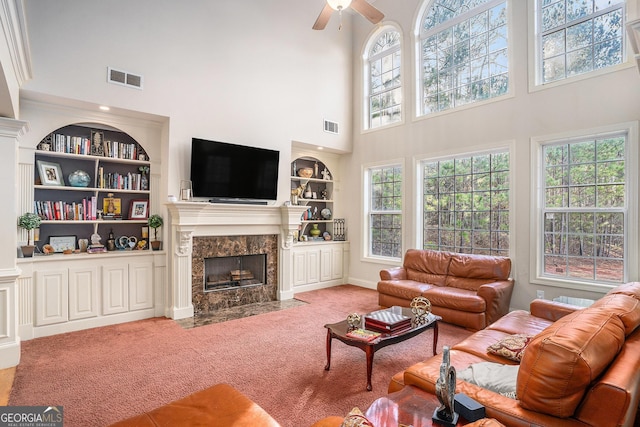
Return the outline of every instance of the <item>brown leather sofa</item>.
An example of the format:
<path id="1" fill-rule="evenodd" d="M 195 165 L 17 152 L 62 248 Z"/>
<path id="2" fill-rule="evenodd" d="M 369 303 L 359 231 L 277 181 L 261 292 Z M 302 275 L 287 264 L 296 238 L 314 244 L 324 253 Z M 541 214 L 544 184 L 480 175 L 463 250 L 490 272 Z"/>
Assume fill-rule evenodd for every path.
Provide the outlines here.
<path id="1" fill-rule="evenodd" d="M 629 427 L 637 425 L 637 411 L 640 399 L 640 289 L 640 283 L 634 282 L 616 287 L 587 309 L 544 300 L 533 300 L 529 311 L 513 311 L 483 330 L 477 332 L 450 349 L 451 364 L 459 371 L 473 364 L 487 361 L 513 365 L 518 363 L 487 352 L 487 347 L 513 334 L 530 334 L 534 337 L 525 348 L 517 373 L 516 386 L 517 400 L 468 382 L 458 379 L 456 392 L 462 392 L 484 405 L 487 417 L 491 417 L 509 426 L 590 426 L 599 427 L 616 426 Z M 393 392 L 409 385 L 434 393 L 442 359 L 440 355 L 412 366 L 394 376 L 388 391 Z"/>
<path id="2" fill-rule="evenodd" d="M 503 257 L 454 253 L 441 251 L 410 249 L 405 254 L 403 266 L 380 271 L 380 280 L 377 285 L 379 296 L 379 304 L 385 308 L 396 305 L 408 307 L 414 297 L 422 295 L 430 300 L 433 313 L 441 316 L 445 322 L 451 323 L 474 330 L 480 330 L 508 313 L 514 282 L 509 276 L 511 271 L 511 262 L 509 258 Z"/>
<path id="3" fill-rule="evenodd" d="M 280 425 L 262 408 L 240 392 L 228 384 L 221 383 L 194 393 L 176 401 L 172 402 L 143 414 L 135 416 L 111 425 L 110 427 L 138 427 L 179 426 L 184 427 L 195 426 L 264 427 L 279 427 Z"/>

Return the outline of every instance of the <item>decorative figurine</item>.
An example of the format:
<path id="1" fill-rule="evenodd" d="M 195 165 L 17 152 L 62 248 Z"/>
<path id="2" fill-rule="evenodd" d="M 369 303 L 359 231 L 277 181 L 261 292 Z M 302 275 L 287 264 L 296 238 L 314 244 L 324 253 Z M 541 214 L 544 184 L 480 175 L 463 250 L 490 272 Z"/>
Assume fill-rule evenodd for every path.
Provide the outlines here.
<path id="1" fill-rule="evenodd" d="M 440 375 L 435 385 L 437 397 L 441 404 L 438 408 L 436 408 L 432 417 L 433 421 L 440 423 L 448 427 L 454 427 L 457 423 L 459 416 L 454 410 L 454 401 L 456 382 L 456 368 L 450 365 L 450 357 L 449 346 L 443 346 L 443 357 L 440 369 Z"/>
<path id="2" fill-rule="evenodd" d="M 347 322 L 351 328 L 357 328 L 361 326 L 361 316 L 357 313 L 352 313 L 347 316 Z"/>
<path id="3" fill-rule="evenodd" d="M 427 298 L 422 296 L 414 297 L 410 304 L 411 310 L 414 315 L 414 322 L 415 326 L 425 324 L 431 311 L 431 303 Z"/>
<path id="4" fill-rule="evenodd" d="M 324 180 L 331 180 L 331 177 L 329 172 L 327 168 L 323 168 L 325 169 L 321 172 L 321 176 L 322 175 Z"/>

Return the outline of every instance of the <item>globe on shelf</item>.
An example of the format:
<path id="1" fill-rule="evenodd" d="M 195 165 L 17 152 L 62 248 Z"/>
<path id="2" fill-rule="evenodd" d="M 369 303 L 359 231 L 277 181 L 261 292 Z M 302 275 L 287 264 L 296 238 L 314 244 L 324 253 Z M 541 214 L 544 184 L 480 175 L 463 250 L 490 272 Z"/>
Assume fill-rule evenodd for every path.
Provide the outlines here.
<path id="1" fill-rule="evenodd" d="M 76 187 L 88 187 L 91 180 L 90 175 L 86 172 L 81 170 L 77 170 L 70 174 L 69 175 L 68 180 L 71 186 Z"/>

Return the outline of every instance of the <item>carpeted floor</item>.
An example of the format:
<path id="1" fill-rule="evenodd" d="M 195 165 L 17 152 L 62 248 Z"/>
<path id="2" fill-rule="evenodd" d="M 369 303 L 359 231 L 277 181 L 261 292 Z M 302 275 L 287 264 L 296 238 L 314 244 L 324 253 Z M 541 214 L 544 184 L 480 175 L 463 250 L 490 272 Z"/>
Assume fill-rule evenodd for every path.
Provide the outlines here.
<path id="1" fill-rule="evenodd" d="M 326 361 L 324 324 L 340 321 L 352 312 L 364 313 L 378 308 L 376 291 L 350 285 L 297 294 L 296 298 L 308 304 L 186 330 L 170 319 L 157 318 L 36 339 L 22 343 L 21 363 L 17 368 L 9 405 L 64 405 L 65 427 L 104 426 L 116 421 L 154 408 L 220 382 L 231 384 L 260 405 L 285 427 L 304 427 L 327 415 L 343 415 L 355 406 L 365 409 L 377 398 L 385 395 L 390 376 L 432 354 L 432 332 L 426 332 L 403 343 L 387 347 L 376 353 L 373 370 L 373 392 L 366 392 L 366 368 L 364 351 L 334 341 L 331 370 L 323 370 Z M 441 322 L 438 349 L 465 339 L 471 332 Z"/>

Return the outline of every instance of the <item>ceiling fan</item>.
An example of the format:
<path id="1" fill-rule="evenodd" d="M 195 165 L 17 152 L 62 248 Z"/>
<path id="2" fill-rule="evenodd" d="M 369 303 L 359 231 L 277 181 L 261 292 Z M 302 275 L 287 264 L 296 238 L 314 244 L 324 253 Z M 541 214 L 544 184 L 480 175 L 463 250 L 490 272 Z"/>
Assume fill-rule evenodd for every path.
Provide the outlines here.
<path id="1" fill-rule="evenodd" d="M 347 9 L 349 6 L 371 22 L 376 24 L 382 20 L 385 16 L 381 12 L 365 0 L 326 0 L 327 2 L 318 17 L 312 28 L 315 30 L 321 30 L 325 28 L 334 10 L 339 12 L 341 14 L 343 10 Z"/>

